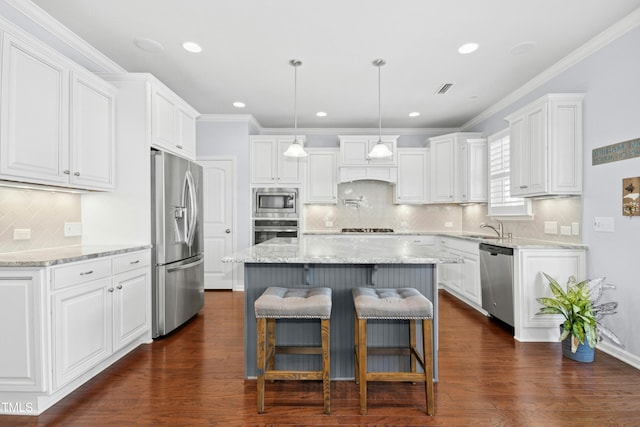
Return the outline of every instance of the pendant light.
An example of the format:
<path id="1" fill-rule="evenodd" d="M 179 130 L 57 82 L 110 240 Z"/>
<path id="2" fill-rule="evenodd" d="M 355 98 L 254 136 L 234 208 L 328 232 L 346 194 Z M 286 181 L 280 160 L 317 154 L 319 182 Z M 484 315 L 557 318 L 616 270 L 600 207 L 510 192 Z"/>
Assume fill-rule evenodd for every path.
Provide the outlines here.
<path id="1" fill-rule="evenodd" d="M 371 151 L 368 155 L 369 158 L 384 158 L 391 157 L 393 154 L 388 148 L 381 140 L 381 107 L 380 72 L 380 68 L 387 63 L 384 59 L 376 59 L 371 63 L 378 68 L 378 96 L 379 118 L 379 138 L 377 142 L 374 146 Z"/>
<path id="2" fill-rule="evenodd" d="M 300 140 L 298 140 L 297 133 L 297 67 L 303 64 L 300 60 L 293 59 L 289 62 L 294 68 L 294 140 L 291 144 L 283 154 L 284 156 L 289 157 L 305 157 L 308 155 L 303 148 Z"/>

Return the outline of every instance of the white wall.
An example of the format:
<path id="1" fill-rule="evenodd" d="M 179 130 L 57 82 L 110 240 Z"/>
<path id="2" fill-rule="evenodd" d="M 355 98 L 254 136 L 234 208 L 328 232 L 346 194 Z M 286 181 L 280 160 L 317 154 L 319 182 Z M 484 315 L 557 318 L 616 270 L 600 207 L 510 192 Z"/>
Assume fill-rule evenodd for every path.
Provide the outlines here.
<path id="1" fill-rule="evenodd" d="M 252 132 L 251 127 L 248 120 L 237 120 L 225 122 L 210 119 L 205 115 L 199 118 L 196 125 L 196 135 L 197 141 L 196 158 L 200 159 L 209 156 L 232 156 L 236 157 L 237 173 L 237 228 L 236 233 L 238 251 L 251 245 L 251 231 L 250 214 L 251 210 L 250 199 L 250 169 L 249 146 L 249 136 Z"/>
<path id="2" fill-rule="evenodd" d="M 615 143 L 640 137 L 640 58 L 637 53 L 640 42 L 640 29 L 636 28 L 565 71 L 503 110 L 468 131 L 481 131 L 489 135 L 508 126 L 503 118 L 509 113 L 545 93 L 558 92 L 584 92 L 584 160 L 583 227 L 583 241 L 588 247 L 587 264 L 588 276 L 592 278 L 606 276 L 607 282 L 617 285 L 617 290 L 608 291 L 602 301 L 619 301 L 618 314 L 605 318 L 605 322 L 626 344 L 626 352 L 621 355 L 637 365 L 640 360 L 640 323 L 636 317 L 640 309 L 640 287 L 636 262 L 640 239 L 640 217 L 622 217 L 622 178 L 640 176 L 640 157 L 597 166 L 591 166 L 591 153 L 593 149 Z M 613 217 L 615 221 L 615 233 L 595 232 L 592 225 L 594 218 L 599 216 Z"/>

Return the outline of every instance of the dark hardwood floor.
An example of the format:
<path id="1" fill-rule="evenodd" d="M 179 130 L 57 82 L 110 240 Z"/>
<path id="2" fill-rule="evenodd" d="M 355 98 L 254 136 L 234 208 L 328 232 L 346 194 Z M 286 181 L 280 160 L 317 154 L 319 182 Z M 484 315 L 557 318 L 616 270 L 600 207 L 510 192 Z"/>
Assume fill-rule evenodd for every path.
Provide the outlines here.
<path id="1" fill-rule="evenodd" d="M 435 385 L 436 394 L 435 417 L 424 414 L 424 386 L 411 384 L 375 383 L 369 386 L 369 414 L 363 417 L 359 415 L 357 386 L 351 381 L 333 381 L 332 386 L 332 415 L 322 415 L 321 382 L 278 382 L 267 385 L 264 414 L 257 415 L 255 381 L 243 380 L 243 293 L 208 291 L 206 297 L 205 310 L 177 333 L 137 349 L 38 417 L 0 416 L 0 425 L 15 426 L 46 425 L 82 426 L 117 425 L 166 425 L 281 426 L 286 425 L 501 426 L 640 426 L 640 371 L 597 350 L 595 363 L 583 364 L 562 358 L 559 343 L 520 343 L 514 340 L 509 331 L 441 291 L 440 296 L 440 381 Z"/>

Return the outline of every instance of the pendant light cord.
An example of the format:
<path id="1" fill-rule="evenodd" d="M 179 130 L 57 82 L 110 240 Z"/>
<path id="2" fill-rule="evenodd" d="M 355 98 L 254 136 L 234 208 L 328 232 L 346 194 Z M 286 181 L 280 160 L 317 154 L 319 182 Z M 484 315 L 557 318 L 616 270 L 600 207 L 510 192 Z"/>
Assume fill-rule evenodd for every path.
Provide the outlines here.
<path id="1" fill-rule="evenodd" d="M 384 61 L 378 63 L 377 68 L 378 66 L 378 89 L 379 95 L 378 100 L 379 114 L 379 144 L 381 141 L 381 71 L 381 67 L 384 63 Z"/>

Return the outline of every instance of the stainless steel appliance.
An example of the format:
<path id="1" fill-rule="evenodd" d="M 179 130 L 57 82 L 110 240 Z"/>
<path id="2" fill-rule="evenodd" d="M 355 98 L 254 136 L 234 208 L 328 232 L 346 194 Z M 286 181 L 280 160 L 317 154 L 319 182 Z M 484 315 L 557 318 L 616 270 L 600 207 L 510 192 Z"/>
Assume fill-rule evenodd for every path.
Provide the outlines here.
<path id="1" fill-rule="evenodd" d="M 153 265 L 152 298 L 152 333 L 154 338 L 167 334 L 197 314 L 204 304 L 204 276 L 203 253 L 204 243 L 202 231 L 202 167 L 197 164 L 165 152 L 152 150 L 151 155 L 152 187 L 152 261 Z"/>
<path id="2" fill-rule="evenodd" d="M 253 218 L 299 218 L 299 211 L 298 188 L 253 188 Z"/>
<path id="3" fill-rule="evenodd" d="M 299 228 L 297 219 L 255 219 L 253 227 L 253 245 L 258 244 L 277 237 L 290 237 L 294 238 L 298 237 Z"/>
<path id="4" fill-rule="evenodd" d="M 482 306 L 488 313 L 513 327 L 514 323 L 513 278 L 513 249 L 484 243 L 480 243 L 479 248 L 480 262 L 481 284 Z"/>

